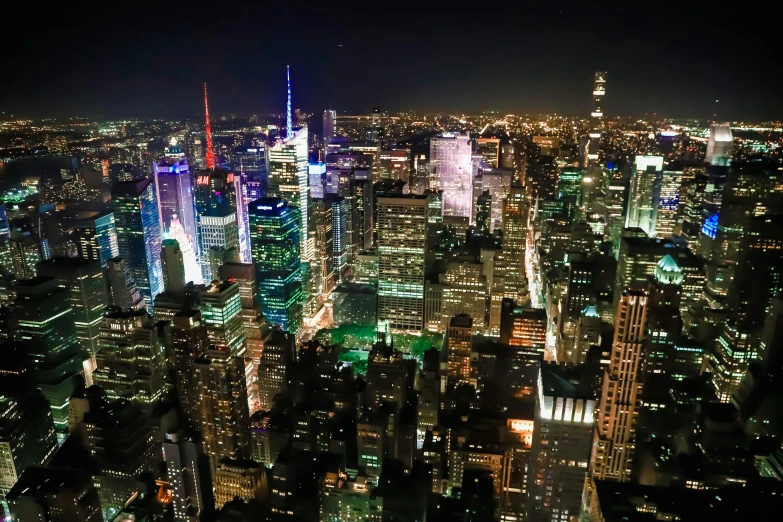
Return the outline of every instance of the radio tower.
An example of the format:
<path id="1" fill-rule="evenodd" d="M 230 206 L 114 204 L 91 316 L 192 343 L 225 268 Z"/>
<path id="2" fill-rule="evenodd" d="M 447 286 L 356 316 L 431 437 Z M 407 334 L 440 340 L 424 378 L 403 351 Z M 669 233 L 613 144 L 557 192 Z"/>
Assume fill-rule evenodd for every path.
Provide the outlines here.
<path id="1" fill-rule="evenodd" d="M 287 132 L 286 137 L 290 139 L 293 135 L 292 113 L 291 94 L 290 70 L 290 66 L 287 65 L 287 111 L 286 130 Z"/>
<path id="2" fill-rule="evenodd" d="M 211 129 L 208 109 L 207 86 L 204 82 L 204 91 L 205 113 L 206 121 L 205 125 L 206 135 L 206 163 L 208 169 L 215 169 L 215 161 L 212 144 Z"/>

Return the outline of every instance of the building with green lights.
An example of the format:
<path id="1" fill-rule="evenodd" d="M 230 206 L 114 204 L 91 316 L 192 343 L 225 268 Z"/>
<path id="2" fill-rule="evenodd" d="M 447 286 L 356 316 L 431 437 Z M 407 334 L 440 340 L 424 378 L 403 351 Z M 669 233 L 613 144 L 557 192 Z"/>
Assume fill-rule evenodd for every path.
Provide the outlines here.
<path id="1" fill-rule="evenodd" d="M 199 295 L 200 308 L 203 320 L 206 324 L 208 343 L 212 349 L 222 350 L 236 356 L 243 356 L 246 350 L 240 293 L 240 285 L 236 282 L 227 280 L 220 282 L 214 282 L 202 290 Z"/>
<path id="2" fill-rule="evenodd" d="M 250 243 L 253 260 L 256 266 L 259 294 L 264 314 L 271 324 L 278 324 L 291 333 L 296 333 L 302 325 L 303 301 L 300 248 L 299 209 L 288 205 L 286 200 L 278 198 L 262 198 L 249 204 Z"/>
<path id="3" fill-rule="evenodd" d="M 68 433 L 69 400 L 75 390 L 83 379 L 83 364 L 86 357 L 78 342 L 69 291 L 58 286 L 58 280 L 50 277 L 38 277 L 31 279 L 18 281 L 15 286 L 16 296 L 15 305 L 17 310 L 20 337 L 34 368 L 38 387 L 49 402 L 58 436 L 62 440 Z"/>

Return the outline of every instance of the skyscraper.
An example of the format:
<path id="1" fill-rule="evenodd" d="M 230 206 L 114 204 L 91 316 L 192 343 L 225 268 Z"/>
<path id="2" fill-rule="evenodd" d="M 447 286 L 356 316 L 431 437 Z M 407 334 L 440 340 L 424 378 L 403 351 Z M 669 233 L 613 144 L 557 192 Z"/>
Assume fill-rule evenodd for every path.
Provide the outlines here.
<path id="1" fill-rule="evenodd" d="M 68 432 L 68 409 L 70 397 L 83 380 L 83 364 L 86 357 L 79 346 L 69 291 L 58 286 L 58 280 L 50 277 L 38 277 L 34 279 L 18 281 L 15 286 L 20 338 L 35 371 L 37 385 L 49 403 L 55 427 L 58 432 L 58 438 L 63 439 Z"/>
<path id="2" fill-rule="evenodd" d="M 705 159 L 705 162 L 715 166 L 727 166 L 731 164 L 733 152 L 733 138 L 729 123 L 713 123 L 711 127 Z"/>
<path id="3" fill-rule="evenodd" d="M 256 268 L 263 313 L 271 324 L 279 324 L 286 330 L 295 334 L 302 325 L 302 306 L 303 297 L 301 275 L 299 208 L 289 206 L 287 201 L 277 198 L 262 198 L 252 203 L 249 208 L 250 230 L 252 255 Z"/>
<path id="4" fill-rule="evenodd" d="M 78 256 L 84 259 L 100 261 L 101 265 L 105 265 L 108 260 L 119 255 L 119 251 L 116 226 L 114 212 L 107 211 L 88 216 L 81 217 L 73 222 L 73 230 L 76 242 Z"/>
<path id="5" fill-rule="evenodd" d="M 240 288 L 237 282 L 226 280 L 221 282 L 215 281 L 202 289 L 199 293 L 199 305 L 207 330 L 207 337 L 210 348 L 225 351 L 233 356 L 244 357 L 246 349 L 241 311 Z"/>
<path id="6" fill-rule="evenodd" d="M 167 292 L 178 293 L 183 291 L 185 286 L 185 269 L 183 255 L 179 243 L 176 239 L 163 239 L 162 246 L 161 258 L 164 289 Z"/>
<path id="7" fill-rule="evenodd" d="M 287 380 L 287 370 L 294 359 L 295 341 L 294 336 L 278 328 L 273 328 L 266 340 L 258 371 L 258 379 L 260 410 L 270 411 L 274 405 L 274 400 L 277 395 L 285 391 Z"/>
<path id="8" fill-rule="evenodd" d="M 145 302 L 141 294 L 136 285 L 132 274 L 125 259 L 119 258 L 113 258 L 107 261 L 106 267 L 103 270 L 103 274 L 107 292 L 107 302 L 109 306 L 118 308 L 121 310 L 138 310 L 147 308 Z"/>
<path id="9" fill-rule="evenodd" d="M 197 245 L 197 232 L 195 216 L 194 197 L 191 176 L 187 162 L 184 157 L 166 157 L 153 164 L 162 239 L 172 238 L 178 240 L 184 252 L 186 245 Z M 198 264 L 198 252 L 191 247 L 192 255 L 188 254 L 184 260 L 186 264 L 185 269 L 188 279 L 200 284 L 200 279 L 193 279 L 199 275 Z"/>
<path id="10" fill-rule="evenodd" d="M 208 345 L 206 326 L 199 310 L 183 310 L 174 315 L 171 320 L 171 339 L 173 351 L 173 364 L 177 378 L 176 385 L 177 394 L 181 405 L 186 426 L 193 430 L 197 430 L 199 425 L 198 414 L 198 391 L 194 387 L 193 379 L 194 371 L 194 360 L 207 351 Z"/>
<path id="11" fill-rule="evenodd" d="M 125 399 L 133 401 L 144 407 L 150 407 L 162 397 L 165 390 L 166 361 L 163 344 L 159 337 L 157 329 L 145 311 L 111 312 L 103 318 L 99 340 L 100 350 L 96 357 L 97 366 L 93 376 L 93 382 L 105 390 L 108 399 Z"/>
<path id="12" fill-rule="evenodd" d="M 163 281 L 160 262 L 161 234 L 155 186 L 150 179 L 117 183 L 112 189 L 112 198 L 116 223 L 119 252 L 119 256 L 125 260 L 136 285 L 146 302 L 148 308 L 152 309 L 154 297 L 163 290 Z"/>
<path id="13" fill-rule="evenodd" d="M 324 146 L 326 146 L 329 142 L 336 134 L 336 111 L 330 109 L 324 111 L 323 116 L 323 134 Z"/>
<path id="14" fill-rule="evenodd" d="M 636 422 L 642 399 L 642 374 L 641 370 L 647 322 L 648 294 L 644 291 L 624 291 L 618 305 L 610 362 L 604 373 L 603 384 L 593 442 L 583 507 L 592 512 L 594 503 L 594 480 L 628 481 L 631 477 L 631 465 L 636 447 Z"/>
<path id="15" fill-rule="evenodd" d="M 663 168 L 663 156 L 643 156 L 637 155 L 635 159 L 635 167 L 631 180 L 631 185 L 626 218 L 626 228 L 640 228 L 650 237 L 654 237 L 656 233 L 659 203 L 661 195 Z"/>
<path id="16" fill-rule="evenodd" d="M 199 247 L 202 281 L 209 283 L 216 278 L 219 266 L 226 262 L 238 261 L 240 253 L 239 231 L 240 225 L 238 221 L 235 174 L 224 169 L 197 171 L 195 193 Z"/>
<path id="17" fill-rule="evenodd" d="M 603 109 L 603 100 L 606 93 L 606 80 L 607 72 L 595 72 L 593 91 L 593 108 L 591 114 L 591 128 L 589 134 L 589 140 L 587 148 L 587 155 L 588 164 L 597 164 L 599 157 L 599 152 L 602 129 L 602 122 L 604 114 Z"/>
<path id="18" fill-rule="evenodd" d="M 424 326 L 424 287 L 427 219 L 429 210 L 430 196 L 407 195 L 392 197 L 381 197 L 377 198 L 378 218 L 377 226 L 379 263 L 378 282 L 378 324 L 386 324 L 391 331 L 399 331 L 420 332 Z"/>
<path id="19" fill-rule="evenodd" d="M 430 167 L 432 171 L 432 175 L 437 181 L 438 186 L 430 189 L 438 189 L 443 191 L 443 216 L 450 216 L 471 217 L 472 193 L 472 165 L 471 156 L 472 152 L 469 133 L 444 133 L 430 138 Z"/>
<path id="20" fill-rule="evenodd" d="M 459 314 L 449 319 L 446 338 L 447 354 L 447 366 L 446 377 L 450 380 L 457 382 L 468 382 L 470 377 L 471 357 L 471 341 L 473 334 L 473 320 L 469 315 L 463 314 Z"/>

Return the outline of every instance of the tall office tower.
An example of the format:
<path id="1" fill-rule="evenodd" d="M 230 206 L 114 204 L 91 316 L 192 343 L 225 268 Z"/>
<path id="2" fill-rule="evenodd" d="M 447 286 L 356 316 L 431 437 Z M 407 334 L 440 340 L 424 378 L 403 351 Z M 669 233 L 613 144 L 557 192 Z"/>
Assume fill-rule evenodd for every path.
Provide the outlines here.
<path id="1" fill-rule="evenodd" d="M 238 261 L 240 253 L 240 245 L 235 174 L 224 169 L 216 169 L 196 172 L 195 202 L 196 206 L 197 224 L 202 281 L 209 283 L 216 278 L 219 266 L 228 261 Z"/>
<path id="2" fill-rule="evenodd" d="M 481 153 L 484 161 L 486 163 L 493 169 L 499 167 L 500 149 L 500 139 L 496 138 L 477 138 L 476 143 L 477 151 Z"/>
<path id="3" fill-rule="evenodd" d="M 475 217 L 475 225 L 477 233 L 487 235 L 490 233 L 490 219 L 492 198 L 489 191 L 483 191 L 481 195 L 479 195 L 474 205 Z"/>
<path id="4" fill-rule="evenodd" d="M 320 284 L 317 290 L 320 303 L 324 302 L 336 287 L 337 275 L 334 264 L 335 259 L 334 252 L 334 237 L 333 230 L 334 224 L 333 205 L 334 197 L 319 199 L 312 199 L 312 213 L 313 225 L 315 230 L 313 258 L 312 262 L 313 272 Z"/>
<path id="5" fill-rule="evenodd" d="M 23 474 L 8 496 L 9 519 L 21 522 L 39 520 L 63 522 L 103 522 L 103 518 L 99 495 L 89 474 L 85 471 L 70 469 L 54 469 L 39 467 L 33 467 Z"/>
<path id="6" fill-rule="evenodd" d="M 611 242 L 613 253 L 616 257 L 619 253 L 621 235 L 625 224 L 630 181 L 620 170 L 611 170 L 605 179 L 606 187 L 604 192 L 605 194 L 603 205 L 604 209 L 603 214 L 603 219 L 606 224 L 604 234 L 605 239 Z"/>
<path id="7" fill-rule="evenodd" d="M 102 272 L 100 261 L 96 260 L 92 261 L 76 258 L 64 258 L 58 257 L 38 264 L 38 271 L 41 276 L 54 278 L 58 280 L 58 287 L 68 289 L 76 331 L 76 336 L 82 347 L 89 353 L 90 361 L 85 361 L 85 377 L 87 385 L 91 385 L 90 379 L 99 347 L 98 339 L 100 326 L 108 300 L 107 291 Z"/>
<path id="8" fill-rule="evenodd" d="M 12 230 L 10 238 L 7 243 L 11 262 L 9 268 L 16 279 L 30 279 L 36 276 L 35 266 L 39 262 L 50 258 L 50 253 L 47 240 L 38 237 L 34 232 L 26 230 Z"/>
<path id="9" fill-rule="evenodd" d="M 369 407 L 374 410 L 378 409 L 382 403 L 394 404 L 394 410 L 398 411 L 405 405 L 411 390 L 407 389 L 410 381 L 412 383 L 413 375 L 409 374 L 415 369 L 404 361 L 402 353 L 382 341 L 374 344 L 368 357 L 368 367 L 366 377 L 367 384 L 366 395 Z"/>
<path id="10" fill-rule="evenodd" d="M 471 344 L 473 333 L 473 319 L 466 314 L 454 315 L 449 321 L 445 342 L 445 348 L 447 351 L 447 356 L 446 379 L 457 382 L 469 382 L 471 365 Z"/>
<path id="11" fill-rule="evenodd" d="M 433 136 L 430 140 L 430 167 L 432 175 L 438 185 L 429 189 L 443 190 L 443 216 L 471 217 L 472 189 L 473 176 L 472 175 L 471 146 L 469 133 L 464 134 L 456 133 L 445 133 L 438 136 Z"/>
<path id="12" fill-rule="evenodd" d="M 108 298 L 107 302 L 110 307 L 115 307 L 121 310 L 138 310 L 146 308 L 146 304 L 141 293 L 136 286 L 133 276 L 125 259 L 119 258 L 113 258 L 107 261 L 106 267 L 103 270 L 104 279 Z"/>
<path id="13" fill-rule="evenodd" d="M 446 271 L 438 277 L 442 288 L 441 306 L 442 324 L 442 332 L 447 329 L 452 318 L 459 314 L 466 314 L 471 317 L 473 327 L 476 333 L 484 333 L 487 325 L 487 306 L 489 295 L 489 291 L 487 278 L 484 274 L 484 267 L 482 263 L 471 263 L 454 261 L 446 263 Z"/>
<path id="14" fill-rule="evenodd" d="M 249 209 L 252 256 L 256 267 L 261 303 L 264 314 L 270 323 L 280 325 L 286 330 L 296 334 L 302 325 L 303 294 L 301 276 L 299 208 L 289 206 L 287 201 L 277 198 L 262 198 L 252 203 Z"/>
<path id="15" fill-rule="evenodd" d="M 284 199 L 292 209 L 297 208 L 296 225 L 300 233 L 299 239 L 300 243 L 298 254 L 303 262 L 310 261 L 311 250 L 309 211 L 308 142 L 308 133 L 307 128 L 303 128 L 290 135 L 285 139 L 277 141 L 269 150 L 269 171 L 267 197 Z M 248 211 L 252 217 L 253 210 L 251 207 Z"/>
<path id="16" fill-rule="evenodd" d="M 164 288 L 165 292 L 179 293 L 183 291 L 185 287 L 186 275 L 183 256 L 179 242 L 175 239 L 163 239 L 162 246 L 161 259 Z"/>
<path id="17" fill-rule="evenodd" d="M 399 180 L 408 183 L 410 179 L 410 161 L 411 151 L 407 148 L 395 148 L 391 149 L 381 149 L 378 170 L 378 179 L 386 179 Z"/>
<path id="18" fill-rule="evenodd" d="M 727 403 L 731 401 L 733 395 L 738 388 L 751 362 L 757 358 L 757 350 L 754 342 L 755 338 L 744 326 L 732 321 L 723 322 L 718 339 L 714 345 L 712 353 L 708 355 L 707 365 L 712 375 L 712 382 L 716 395 L 721 402 Z"/>
<path id="19" fill-rule="evenodd" d="M 639 290 L 647 287 L 648 277 L 654 275 L 655 268 L 662 257 L 671 254 L 676 258 L 681 251 L 668 239 L 653 239 L 645 237 L 635 237 L 629 235 L 621 238 L 613 295 L 614 295 L 613 308 L 616 310 L 623 291 L 627 289 L 634 289 Z"/>
<path id="20" fill-rule="evenodd" d="M 169 482 L 171 490 L 171 501 L 173 508 L 174 522 L 187 522 L 202 517 L 209 509 L 206 504 L 212 495 L 207 489 L 210 485 L 207 477 L 203 477 L 200 464 L 204 457 L 200 441 L 196 437 L 187 435 L 181 431 L 167 433 L 162 446 L 163 454 L 163 459 L 166 465 L 166 477 Z"/>
<path id="21" fill-rule="evenodd" d="M 46 464 L 58 447 L 51 410 L 48 403 L 36 386 L 31 374 L 28 360 L 22 349 L 10 344 L 3 345 L 4 356 L 0 366 L 0 415 L 3 421 L 0 425 L 0 497 L 6 498 L 11 489 L 25 470 L 33 466 L 41 466 Z"/>
<path id="22" fill-rule="evenodd" d="M 326 163 L 310 163 L 308 166 L 308 173 L 310 196 L 312 199 L 323 198 L 328 189 L 327 184 Z"/>
<path id="23" fill-rule="evenodd" d="M 234 191 L 236 195 L 236 209 L 239 244 L 239 260 L 242 262 L 251 262 L 251 255 L 249 233 L 248 203 L 261 196 L 254 196 L 250 200 L 248 193 L 248 184 L 251 183 L 248 175 L 244 173 L 234 176 Z M 257 182 L 253 182 L 252 190 L 256 188 Z"/>
<path id="24" fill-rule="evenodd" d="M 672 236 L 677 223 L 679 208 L 679 199 L 682 186 L 682 171 L 670 168 L 663 170 L 656 225 L 655 232 L 655 237 L 667 238 Z"/>
<path id="25" fill-rule="evenodd" d="M 197 398 L 197 416 L 204 452 L 209 457 L 213 471 L 221 458 L 242 458 L 249 454 L 249 416 L 244 363 L 241 357 L 230 355 L 227 351 L 209 350 L 194 360 L 193 388 Z"/>
<path id="26" fill-rule="evenodd" d="M 145 311 L 111 312 L 104 317 L 100 330 L 99 344 L 100 349 L 96 357 L 97 368 L 93 374 L 94 383 L 103 388 L 110 399 L 125 399 L 133 401 L 146 408 L 151 408 L 163 395 L 165 391 L 166 360 L 163 343 L 154 324 Z"/>
<path id="27" fill-rule="evenodd" d="M 663 170 L 663 156 L 640 156 L 635 157 L 635 168 L 632 175 L 625 228 L 640 228 L 650 237 L 655 237 L 658 214 L 658 210 L 661 194 Z"/>
<path id="28" fill-rule="evenodd" d="M 636 422 L 642 400 L 642 374 L 641 370 L 647 322 L 648 304 L 647 291 L 624 291 L 617 308 L 615 330 L 609 366 L 605 370 L 589 468 L 585 489 L 583 508 L 593 513 L 595 480 L 629 481 L 631 477 L 631 466 L 636 446 Z"/>
<path id="29" fill-rule="evenodd" d="M 273 328 L 265 342 L 258 370 L 258 381 L 260 409 L 266 411 L 272 410 L 275 398 L 278 394 L 285 392 L 287 380 L 287 371 L 295 356 L 295 339 L 293 335 L 278 328 Z"/>
<path id="30" fill-rule="evenodd" d="M 546 346 L 547 312 L 543 309 L 516 306 L 512 300 L 504 298 L 502 309 L 499 340 L 503 344 L 508 344 L 520 352 L 533 355 L 543 356 Z"/>
<path id="31" fill-rule="evenodd" d="M 733 152 L 733 136 L 730 127 L 728 123 L 713 123 L 711 127 L 705 159 L 705 162 L 711 165 L 725 167 L 731 164 Z"/>
<path id="32" fill-rule="evenodd" d="M 509 298 L 521 303 L 525 301 L 528 293 L 525 263 L 527 236 L 528 210 L 529 206 L 524 194 L 524 190 L 520 185 L 515 185 L 510 188 L 510 192 L 504 203 L 503 218 L 503 240 L 501 258 L 498 262 L 498 269 L 505 282 L 504 297 Z"/>
<path id="33" fill-rule="evenodd" d="M 86 430 L 86 436 L 91 454 L 102 473 L 94 475 L 95 484 L 99 494 L 104 520 L 111 520 L 139 491 L 138 477 L 144 473 L 156 474 L 161 464 L 160 428 L 154 424 L 149 416 L 135 404 L 124 400 L 109 401 L 102 397 L 90 399 L 82 421 Z"/>
<path id="34" fill-rule="evenodd" d="M 424 287 L 426 243 L 427 237 L 426 233 L 430 196 L 409 195 L 393 197 L 379 197 L 377 201 L 378 221 L 377 220 L 379 265 L 378 272 L 378 325 L 387 325 L 391 331 L 420 332 L 424 326 Z"/>
<path id="35" fill-rule="evenodd" d="M 207 330 L 208 342 L 211 349 L 224 351 L 233 356 L 244 357 L 246 351 L 239 283 L 232 281 L 226 280 L 221 282 L 214 281 L 199 292 L 199 305 Z"/>
<path id="36" fill-rule="evenodd" d="M 226 263 L 220 269 L 220 276 L 222 280 L 228 280 L 236 282 L 239 286 L 242 322 L 247 349 L 245 353 L 245 360 L 248 397 L 250 404 L 251 414 L 258 408 L 258 369 L 262 352 L 264 348 L 264 338 L 267 334 L 268 326 L 266 319 L 263 314 L 259 297 L 256 275 L 256 266 L 252 263 Z"/>
<path id="37" fill-rule="evenodd" d="M 193 383 L 194 368 L 193 364 L 195 359 L 205 353 L 209 346 L 206 327 L 199 310 L 183 310 L 174 315 L 171 320 L 171 336 L 173 363 L 177 379 L 176 384 L 177 394 L 181 405 L 185 423 L 192 430 L 197 430 L 199 426 L 198 407 L 198 395 Z"/>
<path id="38" fill-rule="evenodd" d="M 153 169 L 155 180 L 161 234 L 163 238 L 170 238 L 178 240 L 183 251 L 190 245 L 197 245 L 197 232 L 193 194 L 192 179 L 187 162 L 184 157 L 167 157 L 153 164 Z M 185 269 L 188 280 L 200 283 L 200 279 L 194 279 L 199 276 L 198 254 L 192 247 L 188 251 L 193 253 L 185 258 Z"/>
<path id="39" fill-rule="evenodd" d="M 335 137 L 336 133 L 336 122 L 337 118 L 336 111 L 330 109 L 324 111 L 323 116 L 323 135 L 324 149 L 331 139 Z"/>
<path id="40" fill-rule="evenodd" d="M 538 392 L 531 449 L 530 470 L 528 477 L 525 521 L 548 522 L 552 520 L 578 520 L 582 495 L 593 438 L 593 413 L 596 406 L 591 386 L 591 380 L 580 377 L 580 373 L 576 368 L 546 362 L 540 367 Z M 559 442 L 567 440 L 565 444 Z"/>
<path id="41" fill-rule="evenodd" d="M 148 308 L 152 309 L 154 297 L 164 289 L 160 262 L 161 234 L 155 186 L 150 179 L 117 183 L 112 189 L 112 198 L 116 223 L 119 252 L 119 256 L 125 260 L 135 283 L 146 303 Z"/>
<path id="42" fill-rule="evenodd" d="M 70 397 L 83 379 L 83 365 L 85 356 L 78 342 L 69 291 L 58 286 L 58 280 L 47 277 L 38 277 L 34 279 L 18 281 L 15 285 L 16 296 L 15 305 L 19 322 L 18 330 L 23 346 L 32 362 L 37 385 L 49 403 L 59 439 L 63 439 L 68 432 L 68 407 Z"/>
<path id="43" fill-rule="evenodd" d="M 603 110 L 603 103 L 606 92 L 606 82 L 607 72 L 595 72 L 593 91 L 593 108 L 591 114 L 591 128 L 589 134 L 589 141 L 586 154 L 589 165 L 598 163 L 600 154 L 600 142 L 602 131 L 602 125 L 604 113 Z"/>
<path id="44" fill-rule="evenodd" d="M 90 260 L 98 260 L 104 267 L 108 260 L 119 255 L 119 250 L 114 212 L 110 211 L 100 212 L 93 215 L 78 218 L 73 224 L 73 231 L 76 243 L 78 257 Z"/>
<path id="45" fill-rule="evenodd" d="M 350 252 L 349 235 L 350 205 L 349 201 L 344 198 L 337 196 L 330 196 L 327 198 L 331 203 L 332 227 L 332 250 L 333 260 L 332 264 L 335 277 L 334 285 L 336 286 L 344 282 L 346 276 L 349 268 L 349 256 Z M 354 275 L 355 277 L 358 269 L 359 260 L 361 256 L 357 255 L 355 263 Z"/>
<path id="46" fill-rule="evenodd" d="M 490 192 L 491 198 L 490 227 L 491 232 L 497 229 L 502 229 L 503 223 L 503 215 L 505 203 L 511 192 L 511 186 L 513 178 L 513 170 L 498 168 L 484 171 L 481 176 L 481 182 L 482 190 Z"/>
<path id="47" fill-rule="evenodd" d="M 246 185 L 248 201 L 253 201 L 262 195 L 253 193 L 260 188 L 261 180 L 267 177 L 268 170 L 268 152 L 266 142 L 255 140 L 252 146 L 246 146 L 238 147 L 233 150 L 233 155 L 232 166 L 234 171 L 238 172 L 247 177 L 247 183 Z"/>

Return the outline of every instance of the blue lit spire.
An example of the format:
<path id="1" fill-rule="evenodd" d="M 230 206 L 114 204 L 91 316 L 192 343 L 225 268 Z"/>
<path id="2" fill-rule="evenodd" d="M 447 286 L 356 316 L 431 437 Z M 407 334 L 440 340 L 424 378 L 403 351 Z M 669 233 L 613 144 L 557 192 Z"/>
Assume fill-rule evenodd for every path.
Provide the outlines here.
<path id="1" fill-rule="evenodd" d="M 293 135 L 292 112 L 291 93 L 290 70 L 290 66 L 287 65 L 287 98 L 286 131 L 286 137 L 290 139 Z"/>

